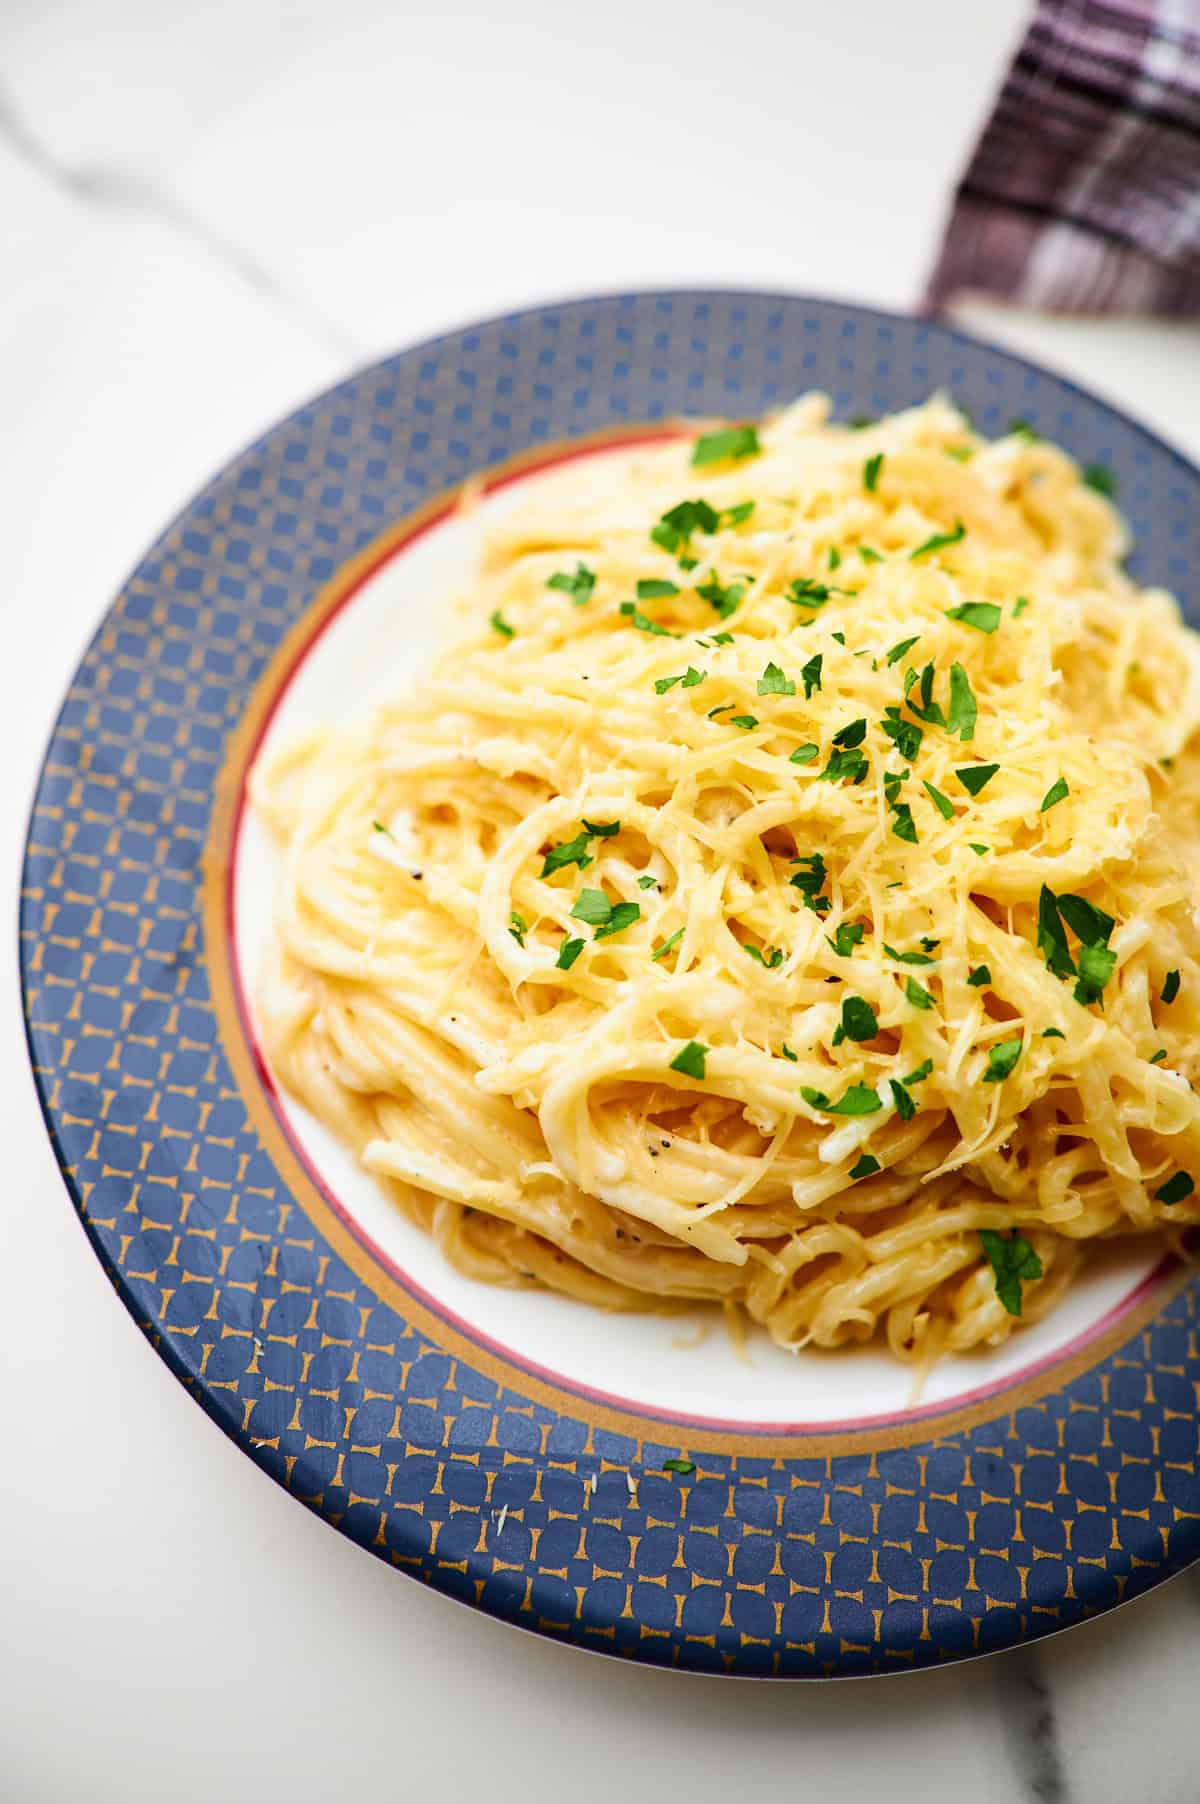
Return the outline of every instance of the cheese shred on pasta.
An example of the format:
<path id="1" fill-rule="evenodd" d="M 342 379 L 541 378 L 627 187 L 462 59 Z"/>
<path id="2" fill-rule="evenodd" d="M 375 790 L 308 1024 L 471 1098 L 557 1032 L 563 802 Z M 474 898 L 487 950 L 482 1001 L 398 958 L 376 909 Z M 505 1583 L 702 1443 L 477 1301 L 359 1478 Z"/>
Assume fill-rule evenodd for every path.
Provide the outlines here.
<path id="1" fill-rule="evenodd" d="M 1200 1218 L 1191 1174 L 1200 1172 L 1200 930 L 1196 921 L 1200 646 L 1167 594 L 1131 582 L 1121 519 L 1066 455 L 1022 430 L 988 444 L 942 399 L 859 430 L 828 423 L 825 401 L 808 396 L 763 426 L 600 460 L 549 476 L 492 530 L 454 642 L 427 678 L 378 712 L 307 737 L 255 772 L 254 799 L 282 850 L 273 947 L 256 1002 L 269 1056 L 287 1087 L 340 1135 L 457 1268 L 485 1282 L 548 1286 L 587 1303 L 627 1310 L 715 1303 L 744 1312 L 784 1348 L 835 1347 L 882 1334 L 895 1355 L 919 1361 L 998 1340 L 1052 1306 L 1095 1239 L 1174 1231 Z"/>

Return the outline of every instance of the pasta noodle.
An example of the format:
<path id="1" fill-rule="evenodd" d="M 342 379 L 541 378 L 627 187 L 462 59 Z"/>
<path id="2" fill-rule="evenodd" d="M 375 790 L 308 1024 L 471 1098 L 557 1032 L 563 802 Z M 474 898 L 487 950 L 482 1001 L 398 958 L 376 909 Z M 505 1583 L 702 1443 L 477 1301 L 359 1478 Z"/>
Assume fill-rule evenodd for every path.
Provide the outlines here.
<path id="1" fill-rule="evenodd" d="M 252 794 L 281 851 L 274 940 L 255 1002 L 268 1054 L 285 1085 L 343 1138 L 456 1267 L 487 1283 L 546 1286 L 587 1303 L 623 1310 L 717 1304 L 742 1310 L 784 1348 L 833 1347 L 879 1335 L 903 1359 L 992 1344 L 1054 1305 L 1092 1242 L 1124 1234 L 1171 1236 L 1200 1216 L 1190 1173 L 1200 1171 L 1200 933 L 1196 912 L 1200 645 L 1165 592 L 1138 589 L 1122 568 L 1126 532 L 1110 503 L 1065 454 L 1021 428 L 985 443 L 943 398 L 857 430 L 829 423 L 824 399 L 809 395 L 759 428 L 731 428 L 553 473 L 492 529 L 450 647 L 425 680 L 367 718 L 334 722 L 257 769 Z"/>

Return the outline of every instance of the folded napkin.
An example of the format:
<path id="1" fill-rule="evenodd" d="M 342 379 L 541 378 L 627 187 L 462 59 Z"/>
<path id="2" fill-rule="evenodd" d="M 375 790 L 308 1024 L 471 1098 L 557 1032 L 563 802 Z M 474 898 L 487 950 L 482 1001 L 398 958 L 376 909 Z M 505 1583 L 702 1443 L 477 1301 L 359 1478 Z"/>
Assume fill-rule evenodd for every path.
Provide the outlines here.
<path id="1" fill-rule="evenodd" d="M 1176 316 L 1200 314 L 1200 0 L 1040 0 L 957 192 L 946 233 L 926 294 L 926 306 L 935 311 L 962 291 L 998 295 L 1033 307 L 1070 312 L 1152 312 Z"/>

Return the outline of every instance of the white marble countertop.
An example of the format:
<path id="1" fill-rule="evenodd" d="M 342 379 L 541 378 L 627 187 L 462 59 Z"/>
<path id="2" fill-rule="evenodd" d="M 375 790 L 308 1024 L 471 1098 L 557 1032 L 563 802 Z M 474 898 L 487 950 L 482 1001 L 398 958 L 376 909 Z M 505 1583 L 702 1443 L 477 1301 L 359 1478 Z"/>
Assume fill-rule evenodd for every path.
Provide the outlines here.
<path id="1" fill-rule="evenodd" d="M 104 604 L 155 531 L 232 449 L 352 364 L 454 323 L 529 300 L 635 285 L 733 282 L 912 304 L 955 172 L 1023 14 L 1022 2 L 770 0 L 734 12 L 712 0 L 619 0 L 594 11 L 537 0 L 444 0 L 435 8 L 325 0 L 10 0 L 0 12 L 0 458 L 7 576 L 2 606 L 0 843 L 11 898 L 35 766 L 61 690 Z M 535 1641 L 387 1574 L 256 1472 L 187 1400 L 115 1299 L 74 1220 L 43 1133 L 25 1060 L 11 951 L 3 964 L 0 1119 L 8 1175 L 0 1218 L 0 1682 L 0 1791 L 17 1804 L 417 1798 L 725 1800 L 736 1787 L 983 1804 L 1049 1799 L 1191 1804 L 1200 1794 L 1192 1657 L 1200 1630 L 1200 1582 L 1194 1573 L 1067 1636 L 988 1661 L 908 1678 L 807 1687 L 737 1684 L 627 1668 Z M 1200 455 L 1200 333 L 1180 327 L 1040 321 L 973 307 L 965 322 L 1080 376 Z"/>

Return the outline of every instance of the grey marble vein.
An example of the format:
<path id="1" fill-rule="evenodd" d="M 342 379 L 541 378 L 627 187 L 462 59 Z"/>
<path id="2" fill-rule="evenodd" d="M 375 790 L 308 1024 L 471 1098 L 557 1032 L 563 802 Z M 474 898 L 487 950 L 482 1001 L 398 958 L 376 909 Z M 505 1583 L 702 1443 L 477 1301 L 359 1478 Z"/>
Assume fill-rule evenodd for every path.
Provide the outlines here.
<path id="1" fill-rule="evenodd" d="M 228 236 L 161 187 L 138 174 L 101 165 L 75 166 L 57 158 L 32 128 L 11 96 L 0 86 L 0 145 L 74 201 L 112 215 L 133 214 L 152 219 L 197 247 L 258 296 L 286 312 L 297 323 L 338 354 L 351 359 L 363 358 L 367 350 L 337 321 L 330 318 L 273 272 L 249 249 Z"/>
<path id="2" fill-rule="evenodd" d="M 1025 1789 L 1026 1796 L 1038 1804 L 1069 1804 L 1070 1794 L 1053 1704 L 1038 1647 L 1028 1645 L 999 1656 L 991 1663 L 993 1682 L 1002 1714 L 1005 1735 L 1015 1769 Z"/>

